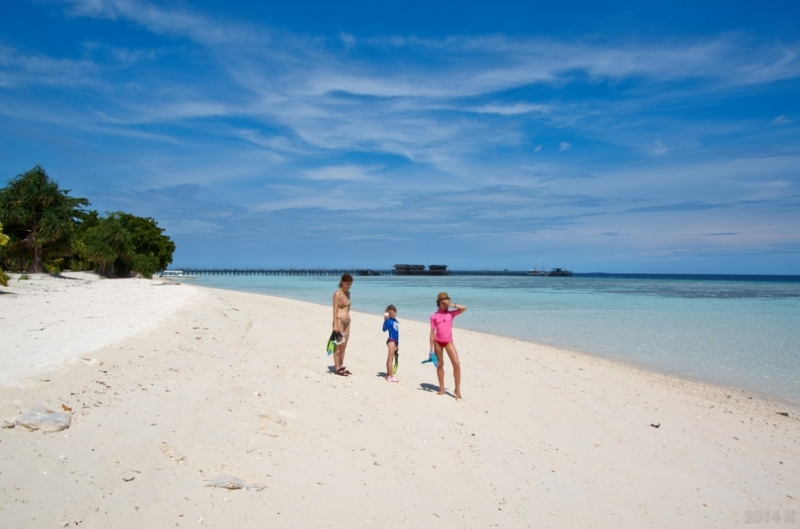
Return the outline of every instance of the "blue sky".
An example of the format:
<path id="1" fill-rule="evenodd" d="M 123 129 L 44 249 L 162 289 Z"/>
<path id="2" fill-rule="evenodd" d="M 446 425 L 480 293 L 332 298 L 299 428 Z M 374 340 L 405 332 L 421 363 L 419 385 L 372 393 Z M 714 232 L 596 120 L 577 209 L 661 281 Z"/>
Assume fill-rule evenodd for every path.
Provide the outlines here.
<path id="1" fill-rule="evenodd" d="M 427 2 L 163 2 L 136 0 L 21 0 L 0 3 L 0 176 L 5 181 L 40 162 L 56 180 L 101 211 L 121 210 L 156 218 L 178 245 L 174 265 L 260 267 L 389 267 L 398 262 L 446 263 L 454 268 L 564 267 L 581 271 L 800 274 L 800 2 L 576 2 L 561 5 L 526 2 L 447 3 Z"/>

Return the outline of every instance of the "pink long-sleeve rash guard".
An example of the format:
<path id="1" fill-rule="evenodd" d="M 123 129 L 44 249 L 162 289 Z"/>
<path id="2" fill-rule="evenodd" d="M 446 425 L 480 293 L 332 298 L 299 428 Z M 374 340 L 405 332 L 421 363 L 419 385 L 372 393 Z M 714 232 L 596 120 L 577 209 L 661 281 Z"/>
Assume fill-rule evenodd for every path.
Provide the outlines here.
<path id="1" fill-rule="evenodd" d="M 434 337 L 435 341 L 441 344 L 446 344 L 452 342 L 452 329 L 453 319 L 457 316 L 461 314 L 461 312 L 457 310 L 452 311 L 446 310 L 439 310 L 431 316 L 431 329 L 436 331 Z"/>

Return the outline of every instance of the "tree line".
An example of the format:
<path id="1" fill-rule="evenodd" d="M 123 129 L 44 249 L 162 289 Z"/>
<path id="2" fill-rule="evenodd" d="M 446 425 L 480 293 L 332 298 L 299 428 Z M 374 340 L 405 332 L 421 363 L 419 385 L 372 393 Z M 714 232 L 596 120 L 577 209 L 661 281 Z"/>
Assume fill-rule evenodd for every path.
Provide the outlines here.
<path id="1" fill-rule="evenodd" d="M 63 270 L 93 270 L 106 276 L 129 277 L 137 274 L 147 278 L 171 264 L 176 246 L 151 217 L 140 217 L 120 211 L 100 215 L 97 211 L 89 210 L 90 203 L 87 199 L 70 196 L 70 190 L 61 189 L 40 165 L 11 179 L 0 192 L 0 274 L 5 270 L 34 273 L 57 273 Z"/>

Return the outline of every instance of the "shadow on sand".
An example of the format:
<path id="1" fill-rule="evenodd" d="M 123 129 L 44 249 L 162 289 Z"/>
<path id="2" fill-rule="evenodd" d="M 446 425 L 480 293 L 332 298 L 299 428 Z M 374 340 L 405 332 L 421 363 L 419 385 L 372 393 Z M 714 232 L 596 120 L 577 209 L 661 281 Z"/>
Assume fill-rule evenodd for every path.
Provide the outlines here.
<path id="1" fill-rule="evenodd" d="M 428 383 L 420 383 L 420 389 L 424 391 L 429 392 L 438 393 L 441 388 L 437 385 L 430 384 Z M 454 394 L 446 390 L 445 389 L 445 394 L 453 398 L 455 398 Z"/>

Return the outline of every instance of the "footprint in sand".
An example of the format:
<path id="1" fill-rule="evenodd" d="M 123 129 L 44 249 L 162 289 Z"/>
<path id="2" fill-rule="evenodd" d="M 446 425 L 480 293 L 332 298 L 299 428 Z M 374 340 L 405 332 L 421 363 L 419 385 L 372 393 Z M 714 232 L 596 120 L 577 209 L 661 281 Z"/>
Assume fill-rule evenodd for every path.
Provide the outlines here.
<path id="1" fill-rule="evenodd" d="M 173 461 L 179 464 L 185 464 L 188 462 L 187 457 L 182 454 L 178 452 L 167 443 L 163 441 L 160 446 L 160 449 L 164 456 Z"/>

